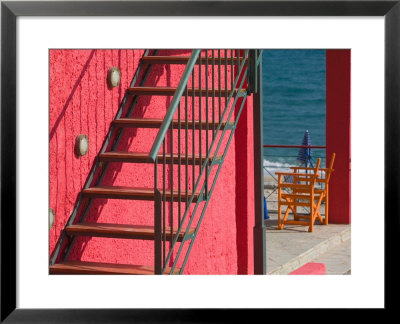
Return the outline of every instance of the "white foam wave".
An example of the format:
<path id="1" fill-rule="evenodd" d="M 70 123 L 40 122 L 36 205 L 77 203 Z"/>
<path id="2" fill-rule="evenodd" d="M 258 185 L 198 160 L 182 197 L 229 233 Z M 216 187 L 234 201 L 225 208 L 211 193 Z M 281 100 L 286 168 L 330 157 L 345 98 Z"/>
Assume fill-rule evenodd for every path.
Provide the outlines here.
<path id="1" fill-rule="evenodd" d="M 274 175 L 275 172 L 293 172 L 293 170 L 289 168 L 295 166 L 299 166 L 302 164 L 298 163 L 291 164 L 289 163 L 284 163 L 273 161 L 271 161 L 264 159 L 263 163 L 264 167 L 264 175 Z M 325 172 L 322 171 L 320 175 L 323 177 L 325 176 Z M 305 172 L 304 169 L 303 171 L 299 171 L 301 172 Z"/>
<path id="2" fill-rule="evenodd" d="M 279 162 L 275 162 L 264 159 L 263 165 L 264 167 L 264 173 L 268 173 L 268 170 L 270 173 L 279 172 L 288 172 L 292 169 L 289 168 L 296 165 L 295 164 L 283 163 Z"/>

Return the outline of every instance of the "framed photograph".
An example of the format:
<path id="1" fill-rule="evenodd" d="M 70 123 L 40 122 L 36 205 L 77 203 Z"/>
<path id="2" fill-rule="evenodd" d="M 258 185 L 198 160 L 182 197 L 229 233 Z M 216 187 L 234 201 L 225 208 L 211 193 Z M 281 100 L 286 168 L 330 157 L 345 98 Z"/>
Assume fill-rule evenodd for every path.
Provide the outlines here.
<path id="1" fill-rule="evenodd" d="M 268 308 L 315 308 L 314 302 L 298 302 L 300 296 L 309 301 L 318 298 L 317 308 L 390 308 L 394 303 L 388 298 L 396 280 L 388 256 L 396 254 L 395 244 L 388 243 L 399 235 L 398 216 L 399 114 L 400 1 L 187 1 L 1 1 L 1 321 L 6 323 L 35 322 L 69 323 L 104 322 L 226 322 L 235 317 L 237 308 L 265 315 Z M 351 49 L 352 77 L 352 206 L 352 243 L 355 250 L 355 272 L 346 279 L 296 276 L 223 276 L 175 276 L 167 280 L 165 276 L 87 276 L 48 276 L 49 246 L 48 228 L 41 229 L 48 221 L 47 216 L 39 217 L 40 212 L 48 209 L 49 176 L 49 113 L 51 69 L 58 67 L 49 63 L 57 49 L 85 49 L 92 58 L 91 49 L 151 49 L 155 47 L 167 49 L 179 48 L 320 49 Z M 84 157 L 92 138 L 81 133 L 76 139 L 75 155 Z M 121 73 L 117 67 L 108 69 L 108 88 L 119 85 Z M 371 278 L 370 293 L 356 299 L 364 283 Z M 65 68 L 62 73 L 76 73 L 72 68 Z M 115 92 L 114 102 L 123 98 Z M 106 63 L 93 69 L 107 69 Z M 373 172 L 368 181 L 364 175 Z"/>

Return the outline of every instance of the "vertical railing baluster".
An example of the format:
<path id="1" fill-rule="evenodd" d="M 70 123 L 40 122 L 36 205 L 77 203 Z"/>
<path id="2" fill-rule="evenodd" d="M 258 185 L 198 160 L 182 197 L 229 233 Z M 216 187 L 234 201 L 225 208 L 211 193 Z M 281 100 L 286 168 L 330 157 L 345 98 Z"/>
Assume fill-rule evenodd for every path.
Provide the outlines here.
<path id="1" fill-rule="evenodd" d="M 224 50 L 225 61 L 224 64 L 224 71 L 225 91 L 225 108 L 226 108 L 228 96 L 228 82 L 227 65 L 227 50 Z"/>
<path id="2" fill-rule="evenodd" d="M 228 52 L 225 48 L 224 53 L 225 58 L 224 67 L 224 80 L 225 86 L 224 84 L 225 90 L 225 102 L 224 109 L 227 109 L 228 101 L 228 94 L 229 96 L 228 87 L 228 77 L 227 68 L 228 64 L 227 59 L 227 54 Z"/>
<path id="3" fill-rule="evenodd" d="M 222 97 L 221 88 L 221 52 L 222 51 L 218 50 L 218 84 L 219 94 L 218 98 L 219 100 L 219 108 L 218 115 L 219 117 L 218 122 L 222 121 L 221 120 L 221 95 Z"/>
<path id="4" fill-rule="evenodd" d="M 213 132 L 212 137 L 214 141 L 215 135 L 215 79 L 214 75 L 215 71 L 215 54 L 213 49 L 212 52 L 212 92 L 212 122 Z"/>
<path id="5" fill-rule="evenodd" d="M 205 147 L 206 163 L 206 175 L 205 179 L 206 183 L 205 190 L 205 199 L 207 199 L 208 193 L 208 175 L 207 177 L 208 171 L 208 163 L 209 159 L 208 154 L 208 147 L 209 127 L 209 122 L 208 115 L 209 117 L 208 104 L 208 88 L 209 90 L 208 84 L 209 80 L 208 71 L 208 50 L 205 50 L 206 63 L 205 64 L 205 75 L 206 95 L 205 104 L 206 124 L 206 143 Z"/>
<path id="6" fill-rule="evenodd" d="M 179 102 L 178 109 L 178 171 L 177 169 L 178 177 L 178 228 L 180 227 L 181 207 L 181 105 Z"/>
<path id="7" fill-rule="evenodd" d="M 236 53 L 237 57 L 237 68 L 236 66 L 237 73 L 239 76 L 240 64 L 240 59 L 241 53 L 239 49 L 236 50 L 237 54 Z"/>
<path id="8" fill-rule="evenodd" d="M 195 74 L 194 70 L 196 69 L 193 69 L 192 78 L 192 160 L 193 158 L 192 165 L 192 177 L 193 175 L 192 182 L 192 191 L 193 191 L 195 184 L 195 169 L 194 165 L 195 157 L 195 97 L 194 93 L 195 89 Z"/>
<path id="9" fill-rule="evenodd" d="M 154 209 L 154 227 L 155 231 L 154 246 L 154 274 L 161 274 L 161 270 L 163 262 L 162 261 L 163 257 L 162 254 L 161 219 L 161 194 L 158 189 L 158 162 L 157 159 L 154 163 L 154 188 L 155 192 Z"/>
<path id="10" fill-rule="evenodd" d="M 185 166 L 185 179 L 186 199 L 186 203 L 185 208 L 187 209 L 188 208 L 189 194 L 188 196 L 189 184 L 189 176 L 188 172 L 189 164 L 188 157 L 189 159 L 188 142 L 189 131 L 188 108 L 188 85 L 186 86 L 185 97 L 185 147 L 185 159 L 186 157 Z"/>
<path id="11" fill-rule="evenodd" d="M 166 251 L 166 232 L 165 228 L 166 212 L 166 147 L 165 142 L 166 138 L 164 138 L 163 143 L 163 195 L 162 199 L 163 205 L 162 211 L 163 210 L 162 228 L 163 244 L 163 267 L 165 267 Z"/>
<path id="12" fill-rule="evenodd" d="M 231 78 L 231 90 L 233 87 L 234 80 L 233 75 L 233 63 L 234 65 L 233 60 L 234 60 L 233 53 L 234 52 L 232 48 L 230 52 L 231 56 L 231 60 L 230 58 L 231 66 L 230 70 Z"/>
<path id="13" fill-rule="evenodd" d="M 202 103 L 201 105 L 202 99 L 202 80 L 201 76 L 202 72 L 201 68 L 202 62 L 201 54 L 200 53 L 199 60 L 199 74 L 198 78 L 199 86 L 199 99 L 198 97 L 199 103 L 199 160 L 199 175 L 201 172 L 201 168 L 202 162 L 201 164 L 202 158 Z"/>
<path id="14" fill-rule="evenodd" d="M 173 236 L 173 210 L 174 204 L 173 206 L 174 198 L 174 191 L 173 180 L 174 182 L 173 175 L 174 158 L 173 151 L 174 153 L 173 146 L 173 122 L 171 122 L 170 131 L 170 160 L 171 158 L 170 165 L 170 186 L 171 190 L 170 209 L 170 238 L 171 246 L 172 248 Z"/>

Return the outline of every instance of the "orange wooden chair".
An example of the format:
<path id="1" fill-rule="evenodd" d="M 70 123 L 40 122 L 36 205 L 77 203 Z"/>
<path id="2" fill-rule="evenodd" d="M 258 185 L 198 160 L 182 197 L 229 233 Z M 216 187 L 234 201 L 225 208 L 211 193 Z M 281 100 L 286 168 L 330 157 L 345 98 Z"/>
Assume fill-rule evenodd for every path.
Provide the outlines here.
<path id="1" fill-rule="evenodd" d="M 329 182 L 332 172 L 334 171 L 333 166 L 336 154 L 333 152 L 328 168 L 319 168 L 319 172 L 320 176 L 316 180 L 316 184 L 318 184 L 314 191 L 315 200 L 317 201 L 321 200 L 321 203 L 325 201 L 325 216 L 323 219 L 318 208 L 317 212 L 317 216 L 320 222 L 325 225 L 328 225 L 329 197 Z M 291 167 L 294 171 L 296 173 L 315 170 L 313 168 L 297 167 Z M 295 216 L 295 219 L 304 218 L 303 216 Z"/>
<path id="2" fill-rule="evenodd" d="M 315 168 L 308 168 L 307 173 L 293 172 L 276 172 L 278 179 L 278 229 L 282 230 L 285 224 L 309 226 L 308 231 L 312 232 L 316 217 L 320 217 L 319 210 L 323 197 L 322 193 L 319 195 L 315 193 L 315 185 L 318 178 L 320 177 L 319 170 L 321 159 L 318 159 Z M 309 210 L 308 214 L 301 215 L 297 210 L 297 207 L 303 207 Z M 292 212 L 294 219 L 289 221 L 288 217 L 290 212 Z M 282 219 L 282 207 L 287 207 L 284 215 Z M 287 179 L 293 179 L 293 182 L 288 182 Z M 304 217 L 307 220 L 299 220 Z"/>

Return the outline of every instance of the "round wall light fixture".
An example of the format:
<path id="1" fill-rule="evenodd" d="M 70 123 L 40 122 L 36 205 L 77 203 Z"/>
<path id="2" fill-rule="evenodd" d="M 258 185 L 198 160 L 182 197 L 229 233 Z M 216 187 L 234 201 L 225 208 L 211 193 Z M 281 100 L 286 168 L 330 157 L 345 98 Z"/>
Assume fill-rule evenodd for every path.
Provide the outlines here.
<path id="1" fill-rule="evenodd" d="M 109 88 L 113 88 L 118 86 L 120 83 L 121 77 L 121 73 L 118 67 L 110 67 L 107 74 L 107 83 Z"/>
<path id="2" fill-rule="evenodd" d="M 79 157 L 86 155 L 88 151 L 89 143 L 87 135 L 81 134 L 77 136 L 75 142 L 75 154 Z"/>
<path id="3" fill-rule="evenodd" d="M 49 208 L 49 229 L 52 229 L 53 225 L 54 227 L 55 218 L 55 214 L 53 209 L 51 208 Z"/>

